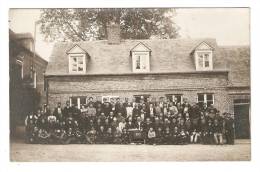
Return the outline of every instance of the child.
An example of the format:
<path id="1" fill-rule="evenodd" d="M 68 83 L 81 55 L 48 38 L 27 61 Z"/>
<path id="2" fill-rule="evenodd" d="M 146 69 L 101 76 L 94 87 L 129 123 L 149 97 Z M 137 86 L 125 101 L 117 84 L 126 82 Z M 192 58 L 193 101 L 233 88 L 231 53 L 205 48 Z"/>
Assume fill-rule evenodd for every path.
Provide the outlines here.
<path id="1" fill-rule="evenodd" d="M 151 126 L 148 132 L 147 143 L 150 144 L 151 144 L 155 145 L 155 142 L 156 134 L 153 128 Z"/>

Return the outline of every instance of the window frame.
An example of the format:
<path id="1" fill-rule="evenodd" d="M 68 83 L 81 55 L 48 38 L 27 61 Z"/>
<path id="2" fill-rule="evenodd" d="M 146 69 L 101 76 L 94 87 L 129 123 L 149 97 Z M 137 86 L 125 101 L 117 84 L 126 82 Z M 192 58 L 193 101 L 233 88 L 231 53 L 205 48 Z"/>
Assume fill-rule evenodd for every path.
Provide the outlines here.
<path id="1" fill-rule="evenodd" d="M 172 98 L 172 103 L 173 101 L 175 96 L 181 96 L 181 101 L 180 102 L 182 105 L 183 101 L 183 94 L 166 94 L 165 96 L 167 99 L 170 95 Z M 177 101 L 177 103 L 178 103 L 178 102 Z"/>
<path id="2" fill-rule="evenodd" d="M 195 52 L 196 70 L 203 70 L 201 71 L 213 70 L 213 54 L 212 50 L 196 50 Z M 206 65 L 205 61 L 206 62 L 205 58 L 205 54 L 208 54 L 208 61 L 209 65 L 210 66 L 206 67 L 205 63 Z M 200 57 L 201 53 L 203 55 L 202 62 L 202 66 L 200 66 Z"/>
<path id="3" fill-rule="evenodd" d="M 206 103 L 208 107 L 208 104 L 207 95 L 212 95 L 212 105 L 216 104 L 215 103 L 215 97 L 213 93 L 198 93 L 197 96 L 197 103 L 198 103 L 202 102 L 202 101 L 199 101 L 199 95 L 203 95 L 203 104 L 204 103 Z"/>
<path id="4" fill-rule="evenodd" d="M 133 51 L 132 54 L 132 68 L 133 72 L 138 73 L 146 72 L 150 72 L 150 52 L 148 51 Z M 137 63 L 138 57 L 141 59 L 139 61 L 140 65 L 140 69 L 135 68 L 137 67 Z M 142 66 L 145 66 L 145 69 L 142 68 Z"/>
<path id="5" fill-rule="evenodd" d="M 68 54 L 69 60 L 69 73 L 72 74 L 82 74 L 86 73 L 86 54 L 82 53 L 70 53 L 72 54 Z M 78 60 L 80 56 L 81 58 L 82 56 L 83 62 L 83 70 L 81 71 L 78 70 L 79 64 Z M 72 58 L 76 58 L 75 57 L 77 58 L 77 71 L 73 71 L 73 65 L 72 67 L 73 63 Z"/>

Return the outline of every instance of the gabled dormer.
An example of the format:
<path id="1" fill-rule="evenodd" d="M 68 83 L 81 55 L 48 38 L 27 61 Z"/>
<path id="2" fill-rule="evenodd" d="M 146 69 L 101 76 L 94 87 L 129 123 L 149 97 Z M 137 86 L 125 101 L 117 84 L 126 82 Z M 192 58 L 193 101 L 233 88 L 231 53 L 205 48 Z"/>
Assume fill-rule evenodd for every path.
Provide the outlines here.
<path id="1" fill-rule="evenodd" d="M 78 45 L 76 44 L 66 52 L 68 57 L 69 64 L 68 69 L 69 67 L 69 73 L 72 74 L 82 74 L 86 73 L 87 59 L 89 56 L 87 52 L 82 48 Z"/>
<path id="2" fill-rule="evenodd" d="M 136 73 L 149 72 L 150 72 L 150 63 L 151 49 L 147 46 L 141 42 L 139 43 L 131 49 L 130 54 L 130 55 L 132 59 L 132 71 Z"/>
<path id="3" fill-rule="evenodd" d="M 202 71 L 213 70 L 213 52 L 214 48 L 205 42 L 201 42 L 199 45 L 194 48 L 193 53 L 192 53 L 195 65 L 197 71 Z"/>

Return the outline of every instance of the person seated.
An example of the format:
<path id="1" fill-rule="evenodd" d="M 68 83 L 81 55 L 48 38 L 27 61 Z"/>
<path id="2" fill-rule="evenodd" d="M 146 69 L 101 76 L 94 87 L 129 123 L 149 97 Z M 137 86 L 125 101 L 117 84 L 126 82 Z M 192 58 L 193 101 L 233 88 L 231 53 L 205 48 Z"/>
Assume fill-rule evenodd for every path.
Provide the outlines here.
<path id="1" fill-rule="evenodd" d="M 110 122 L 109 124 L 109 119 L 107 117 L 104 122 L 104 130 L 107 131 L 107 129 L 111 127 Z"/>
<path id="2" fill-rule="evenodd" d="M 92 128 L 87 132 L 85 136 L 86 138 L 86 143 L 89 144 L 95 144 L 96 140 L 96 137 L 97 133 L 94 127 L 90 127 Z"/>
<path id="3" fill-rule="evenodd" d="M 122 139 L 122 144 L 129 144 L 130 142 L 129 138 L 129 134 L 127 130 L 125 128 L 122 130 L 121 141 Z"/>
<path id="4" fill-rule="evenodd" d="M 112 110 L 109 114 L 108 118 L 110 125 L 112 123 L 115 116 L 114 117 L 114 112 Z"/>
<path id="5" fill-rule="evenodd" d="M 127 130 L 135 128 L 135 126 L 133 122 L 132 123 L 132 119 L 130 116 L 130 119 L 129 117 L 125 127 Z"/>
<path id="6" fill-rule="evenodd" d="M 77 128 L 76 126 L 75 131 L 75 143 L 80 144 L 85 142 L 85 138 L 83 133 L 78 126 Z"/>
<path id="7" fill-rule="evenodd" d="M 28 137 L 27 140 L 28 143 L 33 144 L 39 143 L 38 134 L 39 134 L 39 130 L 37 126 L 36 126 L 32 129 L 34 130 L 30 130 L 27 136 Z"/>
<path id="8" fill-rule="evenodd" d="M 163 131 L 161 127 L 159 127 L 156 132 L 156 139 L 155 140 L 156 144 L 160 144 L 159 145 L 163 143 L 163 138 L 164 134 L 163 136 Z"/>
<path id="9" fill-rule="evenodd" d="M 105 135 L 105 143 L 109 144 L 113 143 L 114 135 L 113 137 L 112 129 L 113 128 L 109 127 L 106 132 Z"/>
<path id="10" fill-rule="evenodd" d="M 177 145 L 175 144 L 179 144 L 179 140 L 180 136 L 179 130 L 177 126 L 175 126 L 172 133 L 172 144 Z"/>
<path id="11" fill-rule="evenodd" d="M 186 144 L 187 144 L 188 137 L 187 133 L 183 127 L 180 131 L 179 136 L 179 144 L 183 144 L 181 145 Z"/>
<path id="12" fill-rule="evenodd" d="M 50 133 L 46 132 L 48 131 L 44 129 L 39 129 L 38 135 L 39 143 L 42 144 L 48 144 L 49 143 Z"/>
<path id="13" fill-rule="evenodd" d="M 117 127 L 114 133 L 114 137 L 113 142 L 115 144 L 121 144 L 122 142 L 121 136 L 122 134 L 119 128 L 120 127 Z"/>
<path id="14" fill-rule="evenodd" d="M 120 121 L 118 126 L 120 131 L 122 132 L 123 130 L 126 126 L 125 118 L 124 120 L 123 118 L 121 122 Z"/>
<path id="15" fill-rule="evenodd" d="M 172 135 L 170 131 L 170 128 L 168 127 L 164 129 L 166 130 L 165 131 L 163 137 L 163 143 L 167 145 L 171 144 L 172 143 L 171 139 L 172 141 Z"/>
<path id="16" fill-rule="evenodd" d="M 150 128 L 147 135 L 147 144 L 151 144 L 152 145 L 156 144 L 155 140 L 156 136 L 156 134 L 153 128 L 151 126 Z"/>
<path id="17" fill-rule="evenodd" d="M 76 143 L 76 141 L 75 130 L 72 128 L 68 128 L 67 133 L 67 137 L 65 143 L 65 144 L 69 144 Z"/>
<path id="18" fill-rule="evenodd" d="M 104 144 L 106 142 L 105 139 L 105 133 L 104 126 L 101 125 L 99 131 L 98 129 L 96 142 L 98 144 Z"/>

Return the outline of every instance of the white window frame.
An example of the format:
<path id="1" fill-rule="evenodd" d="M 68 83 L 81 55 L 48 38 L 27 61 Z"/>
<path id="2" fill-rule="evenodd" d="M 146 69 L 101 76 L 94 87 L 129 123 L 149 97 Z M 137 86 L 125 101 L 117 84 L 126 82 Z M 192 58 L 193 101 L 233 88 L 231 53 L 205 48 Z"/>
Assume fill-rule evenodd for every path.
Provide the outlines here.
<path id="1" fill-rule="evenodd" d="M 134 52 L 133 50 L 132 55 L 132 68 L 133 72 L 138 73 L 146 72 L 150 72 L 150 52 L 147 51 L 146 53 L 146 51 L 142 52 Z M 136 69 L 137 65 L 136 64 L 138 56 L 140 56 L 140 69 Z M 144 69 L 142 69 L 142 66 L 144 66 L 144 63 L 146 68 Z"/>
<path id="2" fill-rule="evenodd" d="M 213 101 L 212 105 L 216 104 L 215 103 L 215 98 L 213 93 L 198 93 L 197 96 L 197 104 L 199 102 L 198 98 L 199 94 L 204 96 L 203 103 L 206 103 L 207 105 L 207 95 L 210 95 L 208 94 L 212 95 L 212 100 L 213 98 L 212 103 Z"/>
<path id="3" fill-rule="evenodd" d="M 196 70 L 200 71 L 201 69 L 202 71 L 209 70 L 213 70 L 213 54 L 212 50 L 196 50 L 195 52 L 195 56 Z M 207 67 L 205 67 L 205 58 L 203 55 L 203 66 L 200 66 L 199 63 L 199 57 L 200 59 L 199 55 L 201 54 L 207 54 L 209 55 L 208 59 L 209 57 L 209 66 Z"/>
<path id="4" fill-rule="evenodd" d="M 86 73 L 86 54 L 78 53 L 73 53 L 68 55 L 69 59 L 69 73 L 74 74 L 82 74 Z M 83 69 L 82 71 L 78 71 L 78 58 L 81 57 L 83 58 Z M 73 69 L 72 65 L 73 63 L 72 58 L 74 58 L 77 57 L 77 71 L 73 71 L 72 69 Z"/>

